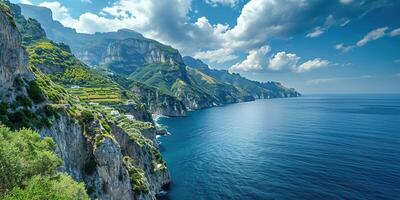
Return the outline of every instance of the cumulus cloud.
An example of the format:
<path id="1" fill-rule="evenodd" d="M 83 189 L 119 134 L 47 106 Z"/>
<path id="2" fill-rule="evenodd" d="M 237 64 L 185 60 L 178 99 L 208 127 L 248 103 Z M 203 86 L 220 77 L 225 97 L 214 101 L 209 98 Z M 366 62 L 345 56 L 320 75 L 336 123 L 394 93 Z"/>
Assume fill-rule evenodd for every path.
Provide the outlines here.
<path id="1" fill-rule="evenodd" d="M 39 5 L 39 6 L 44 7 L 46 7 L 52 10 L 53 16 L 54 19 L 61 22 L 64 25 L 70 27 L 74 27 L 79 21 L 72 18 L 70 14 L 68 9 L 60 4 L 60 2 L 44 2 L 40 4 Z"/>
<path id="2" fill-rule="evenodd" d="M 232 7 L 236 6 L 239 1 L 240 0 L 208 0 L 204 1 L 208 4 L 209 4 L 215 7 L 219 5 L 228 6 Z"/>
<path id="3" fill-rule="evenodd" d="M 238 56 L 234 55 L 232 50 L 228 49 L 221 48 L 221 49 L 214 50 L 204 51 L 197 52 L 194 56 L 195 58 L 200 59 L 209 63 L 215 63 L 220 64 L 218 63 L 223 63 L 234 60 L 238 58 Z"/>
<path id="4" fill-rule="evenodd" d="M 300 59 L 300 57 L 299 57 L 295 54 L 283 52 L 279 52 L 273 56 L 269 61 L 268 69 L 274 71 L 291 70 L 295 68 L 297 64 Z"/>
<path id="5" fill-rule="evenodd" d="M 85 12 L 77 19 L 72 18 L 67 9 L 58 2 L 45 2 L 40 5 L 48 7 L 54 12 L 54 18 L 66 26 L 73 28 L 82 33 L 88 33 L 114 31 L 124 28 L 132 29 L 141 33 L 145 36 L 173 46 L 178 49 L 184 54 L 212 57 L 219 54 L 227 49 L 231 51 L 227 58 L 213 59 L 216 64 L 233 60 L 238 53 L 247 52 L 252 49 L 257 49 L 264 45 L 271 38 L 289 38 L 296 34 L 304 33 L 310 30 L 315 30 L 309 33 L 309 37 L 316 37 L 322 34 L 329 27 L 341 23 L 343 19 L 349 19 L 379 6 L 382 0 L 368 1 L 357 6 L 349 6 L 344 11 L 337 6 L 343 6 L 341 2 L 317 0 L 312 1 L 298 0 L 249 0 L 242 9 L 235 25 L 231 27 L 226 24 L 211 24 L 206 17 L 201 17 L 193 21 L 189 19 L 188 15 L 191 10 L 191 0 L 171 0 L 167 1 L 153 0 L 116 0 L 115 2 L 104 8 L 98 13 Z M 206 0 L 211 4 L 232 6 L 237 4 L 240 0 Z"/>
<path id="6" fill-rule="evenodd" d="M 246 72 L 251 71 L 259 71 L 263 70 L 264 66 L 266 66 L 267 62 L 267 55 L 270 51 L 271 50 L 270 46 L 263 46 L 260 48 L 251 50 L 246 58 L 246 59 L 239 63 L 237 63 L 230 68 L 230 71 L 235 72 L 242 71 Z"/>
<path id="7" fill-rule="evenodd" d="M 388 30 L 388 27 L 383 27 L 381 28 L 380 28 L 373 30 L 366 35 L 359 41 L 358 41 L 356 45 L 359 47 L 363 46 L 369 42 L 381 38 L 386 35 L 385 31 Z"/>
<path id="8" fill-rule="evenodd" d="M 331 65 L 332 64 L 328 61 L 320 58 L 316 58 L 312 60 L 309 60 L 299 65 L 300 57 L 293 53 L 279 52 L 272 56 L 268 60 L 267 55 L 270 50 L 270 46 L 264 46 L 261 48 L 250 51 L 246 59 L 241 62 L 237 63 L 230 68 L 230 72 L 245 72 L 266 70 L 273 71 L 290 71 L 298 73 L 308 72 L 313 70 Z"/>
<path id="9" fill-rule="evenodd" d="M 33 3 L 29 0 L 20 0 L 20 3 L 29 5 L 33 5 Z"/>
<path id="10" fill-rule="evenodd" d="M 325 67 L 330 65 L 330 62 L 326 60 L 322 60 L 321 58 L 315 58 L 317 59 L 310 60 L 302 64 L 296 68 L 296 71 L 300 73 L 304 72 L 309 71 L 320 68 Z"/>

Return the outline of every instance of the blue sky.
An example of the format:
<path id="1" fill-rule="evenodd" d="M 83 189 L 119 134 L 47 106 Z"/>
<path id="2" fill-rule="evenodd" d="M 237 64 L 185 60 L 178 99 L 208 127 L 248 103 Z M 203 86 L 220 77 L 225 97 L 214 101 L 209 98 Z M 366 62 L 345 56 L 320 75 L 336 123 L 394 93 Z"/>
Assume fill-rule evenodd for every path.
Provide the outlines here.
<path id="1" fill-rule="evenodd" d="M 60 0 L 56 1 L 34 0 L 22 0 L 21 2 L 49 7 L 53 12 L 53 17 L 65 25 L 86 33 L 113 31 L 123 28 L 129 28 L 138 31 L 147 37 L 155 39 L 179 49 L 182 54 L 196 57 L 201 59 L 213 68 L 224 69 L 239 73 L 249 78 L 261 81 L 273 80 L 279 81 L 304 93 L 400 93 L 400 5 L 400 1 L 382 0 L 232 0 L 92 0 Z"/>

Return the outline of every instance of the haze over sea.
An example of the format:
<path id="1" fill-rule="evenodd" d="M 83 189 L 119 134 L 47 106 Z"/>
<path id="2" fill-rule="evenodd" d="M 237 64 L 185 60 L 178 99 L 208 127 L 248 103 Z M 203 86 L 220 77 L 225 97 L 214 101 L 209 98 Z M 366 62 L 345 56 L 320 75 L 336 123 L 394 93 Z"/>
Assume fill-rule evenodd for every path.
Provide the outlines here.
<path id="1" fill-rule="evenodd" d="M 162 153 L 168 164 L 173 183 L 167 198 L 175 200 L 202 199 L 372 199 L 400 199 L 400 95 L 313 95 L 299 98 L 260 100 L 191 112 L 188 117 L 178 118 L 162 118 L 157 122 L 167 126 L 170 136 L 160 138 Z"/>

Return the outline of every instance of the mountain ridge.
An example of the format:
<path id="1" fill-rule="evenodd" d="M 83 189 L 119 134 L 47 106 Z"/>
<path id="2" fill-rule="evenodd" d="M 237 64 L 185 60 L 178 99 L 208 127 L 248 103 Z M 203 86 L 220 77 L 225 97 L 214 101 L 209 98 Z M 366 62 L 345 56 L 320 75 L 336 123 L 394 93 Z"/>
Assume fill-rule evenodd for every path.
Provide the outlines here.
<path id="1" fill-rule="evenodd" d="M 25 15 L 32 17 L 44 22 L 44 29 L 57 34 L 53 39 L 59 42 L 70 43 L 72 51 L 76 56 L 89 65 L 103 68 L 112 72 L 155 88 L 166 94 L 173 96 L 184 103 L 188 110 L 192 110 L 245 101 L 250 101 L 261 98 L 271 98 L 294 97 L 301 95 L 293 89 L 289 89 L 277 82 L 271 82 L 261 83 L 249 80 L 236 74 L 230 74 L 226 71 L 217 71 L 206 68 L 202 69 L 185 64 L 183 59 L 178 50 L 150 39 L 145 38 L 133 31 L 132 35 L 127 34 L 122 37 L 111 37 L 110 35 L 118 35 L 121 31 L 105 33 L 98 33 L 90 35 L 78 33 L 74 29 L 66 28 L 64 32 L 57 30 L 65 28 L 58 22 L 48 18 L 49 13 L 45 19 L 34 10 L 36 9 L 47 10 L 46 13 L 52 12 L 48 9 L 22 5 L 22 10 Z M 75 38 L 74 41 L 79 41 L 79 45 L 75 42 L 67 41 L 62 38 Z M 107 39 L 98 37 L 100 35 L 106 35 Z M 74 30 L 72 34 L 67 30 Z M 121 32 L 128 32 L 126 29 Z M 53 34 L 49 34 L 51 38 Z M 71 35 L 67 37 L 65 35 Z"/>

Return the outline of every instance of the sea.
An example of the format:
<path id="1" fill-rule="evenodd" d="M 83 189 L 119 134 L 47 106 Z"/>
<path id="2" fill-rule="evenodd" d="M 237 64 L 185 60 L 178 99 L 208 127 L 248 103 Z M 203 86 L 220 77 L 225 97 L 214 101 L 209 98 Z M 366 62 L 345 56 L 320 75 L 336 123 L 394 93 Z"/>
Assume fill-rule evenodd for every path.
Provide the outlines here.
<path id="1" fill-rule="evenodd" d="M 351 95 L 307 95 L 296 98 L 270 99 L 229 105 L 190 112 L 187 117 L 173 118 L 159 118 L 157 122 L 166 127 L 170 135 L 159 138 L 161 152 L 167 163 L 172 179 L 169 192 L 162 199 L 179 200 L 260 199 L 307 199 L 327 200 L 331 199 L 400 200 L 400 95 L 382 94 Z"/>

